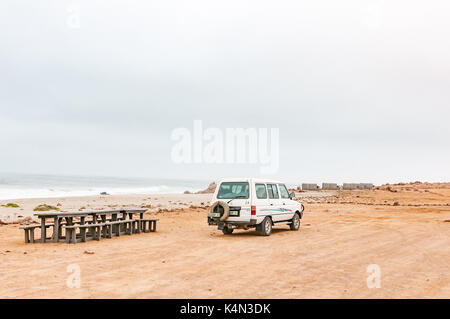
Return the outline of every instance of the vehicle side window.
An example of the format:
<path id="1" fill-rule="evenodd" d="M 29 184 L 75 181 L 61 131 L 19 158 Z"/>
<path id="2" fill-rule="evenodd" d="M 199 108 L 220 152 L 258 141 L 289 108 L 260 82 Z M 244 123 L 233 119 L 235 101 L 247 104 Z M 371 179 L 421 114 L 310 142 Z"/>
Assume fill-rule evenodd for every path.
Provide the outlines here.
<path id="1" fill-rule="evenodd" d="M 268 184 L 269 192 L 269 198 L 271 198 L 278 199 L 279 197 L 277 187 L 275 184 Z M 270 188 L 272 191 L 272 196 L 270 196 L 271 192 L 270 193 Z"/>
<path id="2" fill-rule="evenodd" d="M 256 184 L 255 187 L 256 194 L 258 199 L 263 199 L 267 198 L 267 193 L 266 188 L 264 184 Z"/>
<path id="3" fill-rule="evenodd" d="M 268 194 L 269 194 L 269 198 L 273 199 L 274 198 L 274 194 L 272 189 L 272 185 L 271 184 L 267 184 Z"/>
<path id="4" fill-rule="evenodd" d="M 289 198 L 289 193 L 285 185 L 283 184 L 278 184 L 280 191 L 281 198 Z"/>

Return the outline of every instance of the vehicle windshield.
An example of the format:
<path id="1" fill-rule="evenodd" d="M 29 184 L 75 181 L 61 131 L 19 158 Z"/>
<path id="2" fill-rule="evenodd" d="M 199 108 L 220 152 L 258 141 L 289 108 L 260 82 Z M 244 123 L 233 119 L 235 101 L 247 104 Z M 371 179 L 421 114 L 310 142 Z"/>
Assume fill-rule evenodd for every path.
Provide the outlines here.
<path id="1" fill-rule="evenodd" d="M 220 186 L 217 197 L 219 199 L 235 199 L 239 198 L 248 199 L 249 197 L 249 184 L 246 182 L 223 182 Z"/>

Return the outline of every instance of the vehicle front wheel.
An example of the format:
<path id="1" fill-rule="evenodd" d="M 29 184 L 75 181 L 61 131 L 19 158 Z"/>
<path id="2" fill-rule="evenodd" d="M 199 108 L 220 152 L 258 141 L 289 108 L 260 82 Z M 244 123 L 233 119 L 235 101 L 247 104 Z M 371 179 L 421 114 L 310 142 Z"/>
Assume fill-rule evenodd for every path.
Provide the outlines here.
<path id="1" fill-rule="evenodd" d="M 272 230 L 272 221 L 269 217 L 265 217 L 265 218 L 259 226 L 259 231 L 260 235 L 264 236 L 268 236 L 271 234 Z"/>
<path id="2" fill-rule="evenodd" d="M 222 230 L 223 234 L 228 235 L 232 234 L 234 230 L 234 229 L 226 227 L 225 226 Z"/>
<path id="3" fill-rule="evenodd" d="M 300 225 L 300 218 L 298 213 L 295 213 L 292 219 L 292 221 L 290 225 L 290 229 L 296 231 L 299 229 Z"/>

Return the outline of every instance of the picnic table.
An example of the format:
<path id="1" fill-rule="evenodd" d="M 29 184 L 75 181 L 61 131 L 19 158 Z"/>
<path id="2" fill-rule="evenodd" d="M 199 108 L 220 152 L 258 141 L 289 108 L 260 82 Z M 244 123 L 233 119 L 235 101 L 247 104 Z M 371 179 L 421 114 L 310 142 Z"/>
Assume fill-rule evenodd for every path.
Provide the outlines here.
<path id="1" fill-rule="evenodd" d="M 77 235 L 83 241 L 87 239 L 86 230 L 93 237 L 98 240 L 102 237 L 107 237 L 108 233 L 110 238 L 114 235 L 118 236 L 122 233 L 140 233 L 147 230 L 145 226 L 148 222 L 148 231 L 156 231 L 156 219 L 144 219 L 144 214 L 147 209 L 121 209 L 117 210 L 103 210 L 89 211 L 67 212 L 40 212 L 33 214 L 41 220 L 40 225 L 26 226 L 21 228 L 25 230 L 25 242 L 34 242 L 34 229 L 40 228 L 41 232 L 40 242 L 44 244 L 48 240 L 55 242 L 63 241 L 77 243 Z M 47 228 L 53 227 L 53 232 L 52 237 L 47 238 Z M 52 224 L 45 223 L 49 219 L 54 219 Z M 62 229 L 65 229 L 65 236 L 62 236 Z M 134 218 L 134 214 L 138 214 L 140 218 Z M 77 229 L 81 232 L 76 234 Z"/>

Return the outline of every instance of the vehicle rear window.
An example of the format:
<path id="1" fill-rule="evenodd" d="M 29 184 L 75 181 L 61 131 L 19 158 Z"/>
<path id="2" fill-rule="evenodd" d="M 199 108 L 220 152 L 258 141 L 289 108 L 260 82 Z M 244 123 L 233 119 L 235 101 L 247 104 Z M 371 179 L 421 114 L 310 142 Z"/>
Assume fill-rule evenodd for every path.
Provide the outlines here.
<path id="1" fill-rule="evenodd" d="M 249 197 L 249 186 L 248 182 L 223 182 L 220 186 L 217 197 L 219 199 L 234 199 L 239 198 L 248 199 Z"/>
<path id="2" fill-rule="evenodd" d="M 256 184 L 255 187 L 256 195 L 258 199 L 266 199 L 267 197 L 267 193 L 266 188 L 264 184 Z"/>
<path id="3" fill-rule="evenodd" d="M 267 184 L 268 190 L 269 198 L 274 199 L 278 199 L 279 197 L 277 188 L 275 184 Z"/>
<path id="4" fill-rule="evenodd" d="M 281 198 L 289 198 L 289 193 L 285 185 L 283 184 L 278 184 L 280 191 Z"/>

